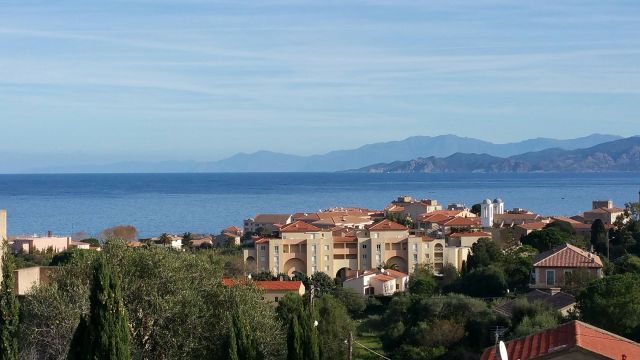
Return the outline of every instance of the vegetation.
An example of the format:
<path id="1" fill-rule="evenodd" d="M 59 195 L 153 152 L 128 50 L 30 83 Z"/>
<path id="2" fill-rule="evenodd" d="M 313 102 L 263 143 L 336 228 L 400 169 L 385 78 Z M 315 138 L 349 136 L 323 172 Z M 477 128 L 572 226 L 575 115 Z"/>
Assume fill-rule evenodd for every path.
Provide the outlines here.
<path id="1" fill-rule="evenodd" d="M 93 277 L 90 294 L 90 311 L 88 315 L 82 317 L 71 342 L 68 359 L 73 360 L 111 359 L 124 360 L 131 358 L 129 329 L 127 316 L 118 280 L 113 274 L 102 256 L 98 256 L 94 266 Z"/>
<path id="2" fill-rule="evenodd" d="M 0 359 L 7 360 L 16 360 L 19 358 L 18 343 L 19 319 L 19 304 L 16 296 L 13 291 L 14 285 L 14 279 L 13 272 L 15 268 L 13 257 L 8 250 L 7 242 L 4 242 L 0 251 L 2 255 L 2 275 L 0 287 Z"/>
<path id="3" fill-rule="evenodd" d="M 116 240 L 116 239 L 128 241 L 133 241 L 137 240 L 138 234 L 137 230 L 134 226 L 130 225 L 119 225 L 102 230 L 100 234 L 100 238 L 106 241 L 109 240 Z"/>

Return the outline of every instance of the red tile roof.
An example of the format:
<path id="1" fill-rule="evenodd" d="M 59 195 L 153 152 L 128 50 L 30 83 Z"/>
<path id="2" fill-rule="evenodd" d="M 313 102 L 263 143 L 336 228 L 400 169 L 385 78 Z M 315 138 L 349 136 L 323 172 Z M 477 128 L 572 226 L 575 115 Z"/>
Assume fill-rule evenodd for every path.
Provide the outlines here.
<path id="1" fill-rule="evenodd" d="M 269 239 L 265 238 L 255 239 L 255 244 L 264 244 L 269 242 Z"/>
<path id="2" fill-rule="evenodd" d="M 489 233 L 485 232 L 457 232 L 449 235 L 450 238 L 475 237 L 491 237 L 493 236 Z"/>
<path id="3" fill-rule="evenodd" d="M 534 257 L 534 267 L 559 267 L 582 268 L 602 268 L 603 264 L 600 258 L 596 255 L 569 244 L 564 244 L 539 254 Z"/>
<path id="4" fill-rule="evenodd" d="M 285 290 L 290 291 L 298 291 L 303 285 L 302 281 L 255 281 L 256 287 L 269 291 Z"/>
<path id="5" fill-rule="evenodd" d="M 374 279 L 385 282 L 388 281 L 396 279 L 394 277 L 382 274 L 380 274 L 375 276 L 374 275 Z"/>
<path id="6" fill-rule="evenodd" d="M 226 278 L 222 278 L 222 282 L 224 286 L 241 285 L 246 285 L 252 283 L 258 288 L 268 291 L 284 290 L 293 291 L 298 291 L 303 285 L 301 281 L 280 281 L 276 280 L 272 281 L 251 281 L 248 279 L 240 278 L 242 279 Z"/>
<path id="7" fill-rule="evenodd" d="M 321 229 L 311 224 L 301 221 L 297 221 L 295 222 L 284 226 L 279 230 L 282 232 L 316 232 L 321 231 Z"/>
<path id="8" fill-rule="evenodd" d="M 560 359 L 568 352 L 575 348 L 581 348 L 609 359 L 640 359 L 640 344 L 585 323 L 578 321 L 573 321 L 557 327 L 514 340 L 505 343 L 509 359 L 516 359 L 523 360 L 547 358 Z M 480 360 L 496 360 L 501 358 L 496 353 L 496 347 L 492 347 L 485 350 Z M 551 357 L 551 353 L 557 353 L 558 356 Z"/>
<path id="9" fill-rule="evenodd" d="M 453 218 L 448 220 L 443 223 L 444 226 L 474 226 L 479 225 L 480 221 L 480 219 L 473 218 L 455 217 Z"/>
<path id="10" fill-rule="evenodd" d="M 422 214 L 418 217 L 426 217 L 439 214 L 451 217 L 455 217 L 459 215 L 464 211 L 462 210 L 435 210 L 424 214 Z"/>
<path id="11" fill-rule="evenodd" d="M 534 222 L 530 223 L 526 223 L 518 225 L 516 226 L 518 227 L 527 230 L 540 230 L 544 228 L 547 224 L 542 222 Z"/>
<path id="12" fill-rule="evenodd" d="M 368 230 L 379 231 L 393 231 L 408 230 L 408 228 L 403 225 L 394 222 L 387 219 L 384 219 L 378 223 L 366 226 Z"/>
<path id="13" fill-rule="evenodd" d="M 442 221 L 444 221 L 450 218 L 450 216 L 443 214 L 436 214 L 432 215 L 428 214 L 424 214 L 426 215 L 420 216 L 418 217 L 419 221 L 423 221 L 427 222 L 436 223 Z"/>
<path id="14" fill-rule="evenodd" d="M 242 231 L 241 229 L 235 226 L 230 226 L 226 228 L 222 231 L 231 232 L 238 232 Z"/>

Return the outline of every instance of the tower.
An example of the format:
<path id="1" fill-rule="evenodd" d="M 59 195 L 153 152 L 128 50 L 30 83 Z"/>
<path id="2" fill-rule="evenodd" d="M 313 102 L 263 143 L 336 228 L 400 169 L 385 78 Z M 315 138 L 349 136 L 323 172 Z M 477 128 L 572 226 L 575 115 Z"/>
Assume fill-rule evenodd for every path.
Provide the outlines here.
<path id="1" fill-rule="evenodd" d="M 498 198 L 493 201 L 494 213 L 495 214 L 504 214 L 504 203 L 502 199 Z"/>
<path id="2" fill-rule="evenodd" d="M 485 199 L 481 204 L 481 225 L 484 227 L 491 227 L 493 226 L 494 216 L 494 207 L 490 199 Z"/>

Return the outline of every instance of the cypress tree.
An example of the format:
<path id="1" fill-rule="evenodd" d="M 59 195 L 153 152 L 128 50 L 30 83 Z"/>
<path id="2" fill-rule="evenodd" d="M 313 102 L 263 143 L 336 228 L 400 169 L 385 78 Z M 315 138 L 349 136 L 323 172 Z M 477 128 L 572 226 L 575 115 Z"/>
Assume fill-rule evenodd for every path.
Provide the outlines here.
<path id="1" fill-rule="evenodd" d="M 287 360 L 304 360 L 303 335 L 300 327 L 299 320 L 299 314 L 295 314 L 297 315 L 291 316 L 288 330 L 287 339 Z"/>
<path id="2" fill-rule="evenodd" d="M 5 360 L 17 360 L 19 356 L 18 345 L 19 311 L 19 304 L 16 296 L 14 292 L 14 279 L 13 272 L 15 268 L 13 257 L 9 252 L 6 242 L 4 242 L 1 249 L 2 255 L 2 282 L 0 286 L 0 359 Z"/>
<path id="3" fill-rule="evenodd" d="M 303 312 L 301 316 L 302 327 L 304 348 L 304 359 L 311 360 L 320 360 L 319 351 L 318 337 L 317 330 L 314 324 L 315 320 L 311 310 L 306 310 L 308 311 Z"/>
<path id="4" fill-rule="evenodd" d="M 74 360 L 84 359 L 91 360 L 106 359 L 125 360 L 131 359 L 128 321 L 118 281 L 112 274 L 110 269 L 103 257 L 98 257 L 94 268 L 93 281 L 90 296 L 90 312 L 87 320 L 82 319 L 77 329 L 67 359 Z"/>
<path id="5" fill-rule="evenodd" d="M 232 331 L 235 331 L 235 334 L 237 346 L 237 353 L 239 358 L 245 360 L 257 360 L 257 347 L 253 339 L 247 328 L 238 313 L 236 313 L 233 322 Z"/>
<path id="6" fill-rule="evenodd" d="M 236 322 L 232 322 L 232 325 L 229 332 L 228 343 L 228 347 L 229 351 L 228 356 L 228 360 L 239 360 L 238 353 L 237 344 L 236 329 L 234 323 Z"/>

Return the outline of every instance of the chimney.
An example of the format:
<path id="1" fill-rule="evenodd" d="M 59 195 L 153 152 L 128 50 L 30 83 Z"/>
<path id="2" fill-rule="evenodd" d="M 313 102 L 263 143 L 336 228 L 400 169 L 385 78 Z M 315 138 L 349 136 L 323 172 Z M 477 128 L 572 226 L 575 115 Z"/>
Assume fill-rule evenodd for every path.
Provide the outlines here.
<path id="1" fill-rule="evenodd" d="M 47 237 L 51 237 L 53 236 L 53 232 L 50 230 L 48 230 L 47 233 Z"/>
<path id="2" fill-rule="evenodd" d="M 549 293 L 549 294 L 553 296 L 554 295 L 560 292 L 561 290 L 561 289 L 557 287 L 553 287 L 548 289 Z"/>

